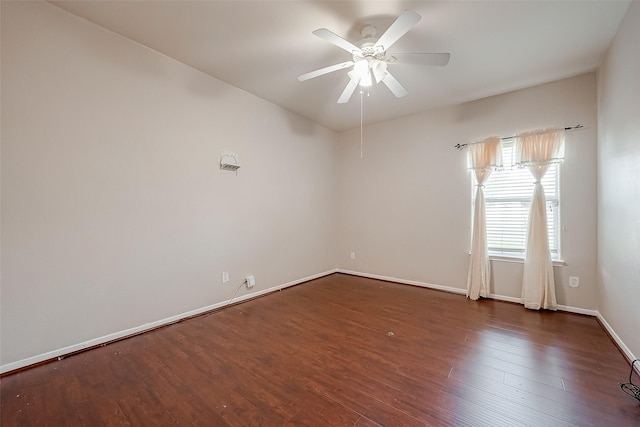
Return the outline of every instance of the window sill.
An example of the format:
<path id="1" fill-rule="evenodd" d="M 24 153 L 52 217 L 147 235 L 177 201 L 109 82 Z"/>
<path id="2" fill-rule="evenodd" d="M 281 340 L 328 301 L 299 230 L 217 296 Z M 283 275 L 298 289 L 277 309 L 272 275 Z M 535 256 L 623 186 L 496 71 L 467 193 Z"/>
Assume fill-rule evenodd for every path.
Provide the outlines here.
<path id="1" fill-rule="evenodd" d="M 494 255 L 490 254 L 488 258 L 492 261 L 504 262 L 519 263 L 524 263 L 524 257 L 513 256 L 499 255 Z M 565 266 L 566 262 L 560 259 L 552 259 L 553 266 Z"/>

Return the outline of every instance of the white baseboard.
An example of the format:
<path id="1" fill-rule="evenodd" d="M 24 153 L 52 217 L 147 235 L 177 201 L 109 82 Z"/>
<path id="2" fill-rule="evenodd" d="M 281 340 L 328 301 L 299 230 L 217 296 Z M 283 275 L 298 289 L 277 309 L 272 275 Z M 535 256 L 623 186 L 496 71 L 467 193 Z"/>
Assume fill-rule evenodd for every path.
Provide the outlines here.
<path id="1" fill-rule="evenodd" d="M 597 317 L 600 322 L 615 342 L 621 350 L 630 363 L 634 360 L 638 358 L 631 351 L 624 343 L 621 339 L 602 315 L 598 311 Z M 640 372 L 637 373 L 640 375 Z"/>
<path id="2" fill-rule="evenodd" d="M 163 326 L 178 322 L 178 321 L 226 306 L 231 302 L 235 303 L 250 299 L 308 281 L 332 274 L 337 271 L 334 269 L 266 289 L 260 291 L 247 294 L 236 298 L 231 301 L 228 300 L 172 316 L 159 320 L 121 331 L 106 335 L 83 342 L 44 353 L 6 364 L 0 366 L 0 374 L 2 374 L 53 359 L 60 358 L 65 356 L 88 348 L 98 346 L 122 338 L 134 335 Z"/>
<path id="3" fill-rule="evenodd" d="M 513 303 L 522 304 L 522 299 L 520 298 L 507 296 L 496 294 L 489 294 L 488 298 L 501 301 L 509 302 Z"/>
<path id="4" fill-rule="evenodd" d="M 434 289 L 462 295 L 466 295 L 466 289 L 462 289 L 448 286 L 439 285 L 423 282 L 409 280 L 386 276 L 377 275 L 341 269 L 337 269 L 336 272 L 364 277 L 388 281 L 402 284 L 406 284 Z M 597 311 L 562 305 L 558 305 L 558 310 L 593 316 L 599 316 Z M 488 298 L 492 299 L 521 304 L 521 299 L 519 298 L 494 294 L 490 294 Z"/>
<path id="5" fill-rule="evenodd" d="M 559 305 L 557 306 L 558 310 L 563 311 L 569 312 L 597 317 L 599 316 L 599 312 L 596 310 L 584 309 L 582 308 L 563 305 Z"/>
<path id="6" fill-rule="evenodd" d="M 433 284 L 424 282 L 402 279 L 388 276 L 384 276 L 347 270 L 341 269 L 337 269 L 336 272 L 364 277 L 388 281 L 398 283 L 424 287 L 448 292 L 457 294 L 466 295 L 466 289 L 462 289 L 453 287 Z M 599 314 L 596 310 L 592 310 L 569 306 L 563 305 L 558 305 L 558 310 L 593 316 L 598 316 Z M 520 304 L 522 299 L 513 297 L 495 294 L 490 294 L 488 298 L 503 301 L 516 303 Z"/>
<path id="7" fill-rule="evenodd" d="M 446 286 L 411 280 L 403 279 L 360 272 L 341 269 L 337 269 L 336 272 L 346 274 L 381 280 L 392 282 L 417 286 L 433 289 L 439 290 L 452 293 L 465 295 L 467 290 L 458 288 Z"/>
<path id="8" fill-rule="evenodd" d="M 598 311 L 576 307 L 564 305 L 557 305 L 557 310 L 562 311 L 569 312 L 586 315 L 597 317 L 598 315 Z M 495 294 L 490 294 L 489 298 L 497 300 L 510 302 L 514 303 L 521 304 L 522 302 L 521 298 L 506 296 Z"/>

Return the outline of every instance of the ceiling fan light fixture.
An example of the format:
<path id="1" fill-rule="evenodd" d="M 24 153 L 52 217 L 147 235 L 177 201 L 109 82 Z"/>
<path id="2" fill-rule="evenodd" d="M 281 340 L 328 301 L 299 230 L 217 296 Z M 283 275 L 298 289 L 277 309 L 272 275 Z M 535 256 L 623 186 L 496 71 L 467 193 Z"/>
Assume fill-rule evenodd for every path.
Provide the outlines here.
<path id="1" fill-rule="evenodd" d="M 359 78 L 359 82 L 360 86 L 365 87 L 369 87 L 373 84 L 371 73 L 370 62 L 366 57 L 357 61 L 356 62 L 353 69 L 353 74 Z"/>
<path id="2" fill-rule="evenodd" d="M 376 60 L 372 62 L 371 66 L 371 70 L 375 78 L 376 83 L 378 83 L 383 80 L 388 73 L 387 72 L 387 63 L 383 61 L 377 60 Z"/>
<path id="3" fill-rule="evenodd" d="M 364 59 L 357 60 L 354 65 L 353 70 L 354 74 L 361 79 L 365 78 L 365 75 L 368 73 L 369 69 L 369 64 L 367 60 L 367 59 L 362 58 Z"/>
<path id="4" fill-rule="evenodd" d="M 368 69 L 365 75 L 360 81 L 360 86 L 364 87 L 368 87 L 372 86 L 372 79 L 371 74 L 369 70 Z"/>

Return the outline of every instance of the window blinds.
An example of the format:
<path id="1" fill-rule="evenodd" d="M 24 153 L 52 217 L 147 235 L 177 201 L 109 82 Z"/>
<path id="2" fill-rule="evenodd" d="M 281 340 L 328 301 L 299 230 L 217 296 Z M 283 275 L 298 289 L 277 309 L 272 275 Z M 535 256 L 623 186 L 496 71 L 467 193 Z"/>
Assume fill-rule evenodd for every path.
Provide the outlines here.
<path id="1" fill-rule="evenodd" d="M 484 190 L 486 210 L 486 226 L 489 254 L 518 257 L 524 257 L 527 232 L 527 223 L 534 187 L 534 179 L 528 169 L 513 167 L 514 151 L 514 140 L 507 140 L 502 143 L 502 156 L 505 168 L 493 172 L 485 184 Z M 549 244 L 552 258 L 559 259 L 559 164 L 551 164 L 542 181 L 546 199 Z"/>

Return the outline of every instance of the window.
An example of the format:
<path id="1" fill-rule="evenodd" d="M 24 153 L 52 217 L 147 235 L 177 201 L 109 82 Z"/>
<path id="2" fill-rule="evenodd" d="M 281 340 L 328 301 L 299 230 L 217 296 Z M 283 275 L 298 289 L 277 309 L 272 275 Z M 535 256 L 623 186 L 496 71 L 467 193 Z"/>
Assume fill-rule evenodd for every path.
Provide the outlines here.
<path id="1" fill-rule="evenodd" d="M 486 224 L 488 249 L 490 255 L 524 258 L 526 243 L 528 217 L 533 194 L 534 180 L 527 168 L 519 168 L 513 165 L 515 140 L 505 140 L 502 145 L 502 156 L 505 167 L 501 170 L 493 171 L 486 183 L 484 188 L 486 211 Z M 546 197 L 547 221 L 550 251 L 552 259 L 559 259 L 559 236 L 560 222 L 559 207 L 560 203 L 559 188 L 559 164 L 551 164 L 542 181 Z M 471 173 L 473 186 L 472 197 L 475 204 L 475 176 Z"/>

